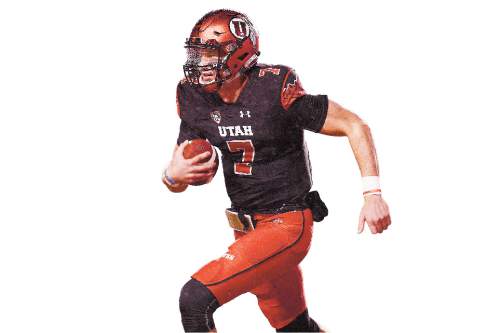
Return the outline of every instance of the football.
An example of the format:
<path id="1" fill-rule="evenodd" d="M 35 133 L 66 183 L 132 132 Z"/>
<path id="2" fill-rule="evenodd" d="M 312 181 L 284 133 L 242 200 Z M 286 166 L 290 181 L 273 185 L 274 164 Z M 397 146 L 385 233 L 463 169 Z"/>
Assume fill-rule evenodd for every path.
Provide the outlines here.
<path id="1" fill-rule="evenodd" d="M 189 140 L 188 144 L 184 147 L 183 155 L 185 159 L 189 159 L 208 151 L 210 154 L 208 157 L 200 161 L 199 163 L 204 163 L 208 161 L 212 157 L 213 151 L 212 146 L 208 140 L 202 139 L 192 139 L 194 140 Z M 206 184 L 206 182 L 201 181 L 199 182 L 190 184 L 197 186 Z M 219 165 L 218 157 L 216 154 L 215 160 L 216 166 L 216 173 Z"/>
<path id="2" fill-rule="evenodd" d="M 199 162 L 202 163 L 209 161 L 212 156 L 212 146 L 207 140 L 203 139 L 192 139 L 194 140 L 189 140 L 188 144 L 184 147 L 183 155 L 185 159 L 190 159 L 196 156 L 205 152 L 210 152 L 210 155 L 206 158 Z"/>

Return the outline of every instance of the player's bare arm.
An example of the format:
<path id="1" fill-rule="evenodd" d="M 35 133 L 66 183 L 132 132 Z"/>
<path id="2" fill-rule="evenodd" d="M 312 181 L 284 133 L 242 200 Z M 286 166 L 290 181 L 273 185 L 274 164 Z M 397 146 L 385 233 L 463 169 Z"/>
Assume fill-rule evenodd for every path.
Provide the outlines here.
<path id="1" fill-rule="evenodd" d="M 347 136 L 360 170 L 362 176 L 365 182 L 374 184 L 364 192 L 365 202 L 360 214 L 358 226 L 358 232 L 361 233 L 364 229 L 365 222 L 373 234 L 382 233 L 391 224 L 391 220 L 388 206 L 381 196 L 380 190 L 377 185 L 379 172 L 376 152 L 369 126 L 358 116 L 333 101 L 329 101 L 327 116 L 324 124 L 320 132 L 325 135 L 338 136 Z"/>
<path id="2" fill-rule="evenodd" d="M 184 149 L 188 143 L 187 140 L 179 145 L 175 146 L 172 158 L 163 176 L 163 183 L 173 192 L 182 192 L 190 185 L 198 182 L 209 183 L 214 177 L 217 167 L 216 159 L 218 154 L 213 153 L 210 159 L 207 162 L 199 163 L 210 156 L 210 152 L 205 152 L 190 159 L 185 159 L 183 155 Z"/>

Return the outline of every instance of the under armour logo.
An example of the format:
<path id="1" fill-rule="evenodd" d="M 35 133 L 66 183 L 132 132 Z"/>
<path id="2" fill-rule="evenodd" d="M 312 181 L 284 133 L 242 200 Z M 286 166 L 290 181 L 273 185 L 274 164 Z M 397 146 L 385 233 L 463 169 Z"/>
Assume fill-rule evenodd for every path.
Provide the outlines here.
<path id="1" fill-rule="evenodd" d="M 245 117 L 243 116 L 249 117 L 247 118 L 251 118 L 251 115 L 249 110 L 245 111 L 240 111 L 240 117 L 243 118 Z"/>

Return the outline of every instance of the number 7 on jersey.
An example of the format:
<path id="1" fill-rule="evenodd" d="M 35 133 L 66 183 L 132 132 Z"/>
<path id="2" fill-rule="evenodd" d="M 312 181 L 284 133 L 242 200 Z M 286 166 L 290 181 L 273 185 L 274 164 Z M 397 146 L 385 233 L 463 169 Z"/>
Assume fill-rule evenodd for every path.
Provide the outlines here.
<path id="1" fill-rule="evenodd" d="M 252 175 L 252 167 L 251 163 L 254 161 L 255 151 L 253 144 L 251 140 L 233 140 L 231 141 L 226 141 L 227 145 L 230 152 L 235 153 L 241 151 L 243 152 L 242 157 L 242 162 L 234 162 L 234 173 L 242 175 Z"/>

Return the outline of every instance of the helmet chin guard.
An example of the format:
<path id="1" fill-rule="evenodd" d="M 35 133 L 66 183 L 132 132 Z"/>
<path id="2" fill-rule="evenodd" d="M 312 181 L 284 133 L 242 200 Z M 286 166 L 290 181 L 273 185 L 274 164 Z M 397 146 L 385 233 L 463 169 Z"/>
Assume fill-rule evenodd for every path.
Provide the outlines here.
<path id="1" fill-rule="evenodd" d="M 258 44 L 258 35 L 252 24 L 244 14 L 229 10 L 223 9 L 210 12 L 200 19 L 192 30 L 190 37 L 186 39 L 185 46 L 187 53 L 187 60 L 183 67 L 186 79 L 190 84 L 202 87 L 206 91 L 216 92 L 223 82 L 233 78 L 249 69 L 257 63 L 259 53 Z"/>

